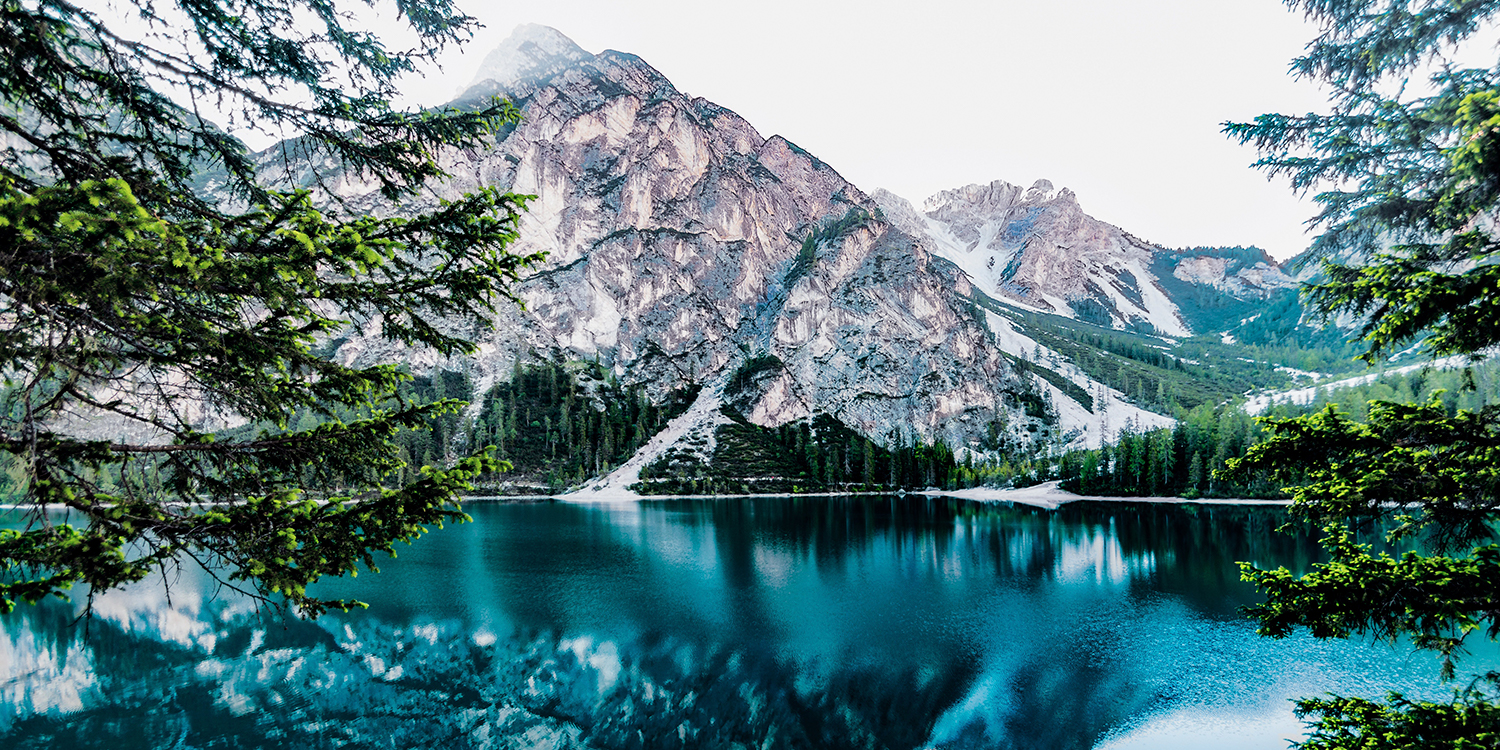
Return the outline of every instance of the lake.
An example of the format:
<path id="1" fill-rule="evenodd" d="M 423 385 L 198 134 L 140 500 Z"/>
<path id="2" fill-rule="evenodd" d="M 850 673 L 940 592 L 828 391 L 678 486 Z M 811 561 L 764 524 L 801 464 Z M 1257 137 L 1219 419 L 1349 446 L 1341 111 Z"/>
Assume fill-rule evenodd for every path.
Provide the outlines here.
<path id="1" fill-rule="evenodd" d="M 0 617 L 0 746 L 10 748 L 509 747 L 1282 748 L 1301 732 L 1289 699 L 1329 691 L 1376 696 L 1393 687 L 1418 695 L 1443 695 L 1434 658 L 1402 646 L 1294 637 L 1279 641 L 1259 638 L 1237 610 L 1257 597 L 1238 577 L 1236 560 L 1304 568 L 1318 557 L 1313 540 L 1275 532 L 1285 517 L 1282 508 L 1079 502 L 1053 510 L 914 496 L 661 500 L 636 504 L 468 503 L 474 522 L 434 531 L 372 574 L 324 583 L 316 593 L 371 601 L 370 609 L 308 622 L 265 613 L 193 569 L 95 598 L 92 617 L 79 622 L 75 605 L 53 602 Z M 1477 671 L 1500 663 L 1488 644 L 1460 668 Z"/>

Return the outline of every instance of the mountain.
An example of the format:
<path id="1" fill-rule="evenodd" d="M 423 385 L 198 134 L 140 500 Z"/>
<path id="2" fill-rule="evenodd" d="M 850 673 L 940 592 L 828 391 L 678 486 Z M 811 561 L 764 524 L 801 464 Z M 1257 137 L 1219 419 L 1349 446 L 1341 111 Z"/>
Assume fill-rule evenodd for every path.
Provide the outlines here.
<path id="1" fill-rule="evenodd" d="M 1177 337 L 1209 332 L 1193 298 L 1204 296 L 1245 300 L 1263 300 L 1297 284 L 1268 255 L 1255 249 L 1237 255 L 1215 247 L 1173 252 L 1085 214 L 1070 189 L 1056 189 L 1048 180 L 1039 180 L 1027 189 L 1001 181 L 944 191 L 926 199 L 920 212 L 907 200 L 881 189 L 872 194 L 891 222 L 910 234 L 926 238 L 934 251 L 962 268 L 985 294 L 1018 307 L 1111 327 Z"/>
<path id="2" fill-rule="evenodd" d="M 971 282 L 960 269 L 934 255 L 926 241 L 878 218 L 878 204 L 822 161 L 782 136 L 765 137 L 735 112 L 681 92 L 639 57 L 614 51 L 590 55 L 545 26 L 524 26 L 485 60 L 479 80 L 455 103 L 460 106 L 494 94 L 508 96 L 525 118 L 484 149 L 447 152 L 444 165 L 453 178 L 434 188 L 433 201 L 489 184 L 536 196 L 521 228 L 520 250 L 547 250 L 550 259 L 516 290 L 525 305 L 504 310 L 478 358 L 445 363 L 389 348 L 369 330 L 341 342 L 336 357 L 362 361 L 411 360 L 415 368 L 458 367 L 472 374 L 480 391 L 509 374 L 518 358 L 599 360 L 625 385 L 641 384 L 654 398 L 694 381 L 716 384 L 705 398 L 726 400 L 719 388 L 749 359 L 766 354 L 780 363 L 729 400 L 753 424 L 775 426 L 825 413 L 880 443 L 917 440 L 977 447 L 998 422 L 1018 441 L 1082 435 L 1087 424 L 1023 404 L 1066 396 L 1042 393 L 1051 385 L 1020 373 L 997 345 L 970 300 Z M 334 178 L 324 184 L 357 210 L 385 213 L 401 210 L 352 178 Z"/>
<path id="3" fill-rule="evenodd" d="M 572 65 L 593 57 L 557 30 L 536 24 L 522 24 L 483 60 L 474 78 L 461 98 L 472 98 L 487 91 L 508 92 L 523 84 L 543 82 Z"/>
<path id="4" fill-rule="evenodd" d="M 503 307 L 475 357 L 449 361 L 389 346 L 374 320 L 334 342 L 335 357 L 354 362 L 407 362 L 416 373 L 462 371 L 480 396 L 531 366 L 589 363 L 595 411 L 607 411 L 602 387 L 642 393 L 655 404 L 698 394 L 655 439 L 630 438 L 643 449 L 603 482 L 618 490 L 676 460 L 710 465 L 730 450 L 721 441 L 744 438 L 733 450 L 787 451 L 768 442 L 768 431 L 814 422 L 847 443 L 835 452 L 847 464 L 863 438 L 884 449 L 936 443 L 981 455 L 1100 444 L 1122 430 L 1168 425 L 1171 405 L 1213 404 L 1244 390 L 1244 378 L 1193 375 L 1218 365 L 1170 353 L 1176 339 L 1205 331 L 1195 296 L 1237 304 L 1284 292 L 1291 283 L 1269 259 L 1211 249 L 1170 252 L 1086 215 L 1071 192 L 1041 181 L 1026 190 L 1000 181 L 941 192 L 917 208 L 884 190 L 866 195 L 832 167 L 781 135 L 767 137 L 727 108 L 685 94 L 639 57 L 620 52 L 587 53 L 553 28 L 522 25 L 486 58 L 475 81 L 453 105 L 470 107 L 495 94 L 512 99 L 525 118 L 483 147 L 443 153 L 448 178 L 420 199 L 393 206 L 368 182 L 328 164 L 293 166 L 276 147 L 260 155 L 266 179 L 282 187 L 306 187 L 345 210 L 383 215 L 411 211 L 489 184 L 535 197 L 522 223 L 518 251 L 546 250 L 550 257 L 515 289 L 521 305 Z M 537 432 L 573 435 L 577 412 L 530 420 Z M 469 417 L 479 418 L 495 404 L 480 397 Z M 618 462 L 595 451 L 593 464 L 603 470 Z"/>

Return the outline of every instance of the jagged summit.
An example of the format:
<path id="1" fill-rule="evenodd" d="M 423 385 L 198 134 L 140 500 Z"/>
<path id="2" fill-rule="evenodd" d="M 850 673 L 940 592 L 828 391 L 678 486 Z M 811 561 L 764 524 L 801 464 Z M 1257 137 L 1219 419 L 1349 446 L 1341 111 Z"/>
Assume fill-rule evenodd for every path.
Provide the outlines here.
<path id="1" fill-rule="evenodd" d="M 1039 179 L 1033 183 L 1026 193 L 1024 199 L 1028 201 L 1045 201 L 1053 198 L 1055 189 L 1050 180 L 1044 179 Z M 1064 189 L 1062 192 L 1068 196 L 1072 195 L 1071 191 Z"/>
<path id="2" fill-rule="evenodd" d="M 469 87 L 473 88 L 490 81 L 500 90 L 511 89 L 523 83 L 540 81 L 557 73 L 576 63 L 594 57 L 565 35 L 553 28 L 537 24 L 523 24 L 516 27 L 510 35 L 485 57 Z"/>
<path id="3" fill-rule="evenodd" d="M 938 254 L 958 265 L 983 292 L 1008 303 L 1112 327 L 1150 331 L 1175 336 L 1191 335 L 1195 328 L 1180 306 L 1186 288 L 1174 282 L 1211 287 L 1236 298 L 1264 298 L 1294 284 L 1272 260 L 1209 253 L 1170 252 L 1084 213 L 1073 192 L 1041 178 L 1026 189 L 1000 180 L 942 191 L 925 200 L 920 213 L 906 200 L 882 189 L 871 194 L 894 224 L 917 237 L 924 237 Z"/>
<path id="4" fill-rule="evenodd" d="M 432 201 L 490 186 L 532 196 L 514 252 L 548 252 L 546 264 L 514 286 L 520 305 L 497 310 L 494 329 L 475 356 L 447 361 L 390 345 L 374 327 L 350 333 L 335 354 L 342 362 L 404 362 L 415 372 L 460 368 L 473 378 L 476 394 L 514 373 L 517 361 L 594 361 L 608 367 L 617 381 L 656 400 L 687 384 L 703 387 L 686 423 L 656 447 L 709 455 L 726 406 L 753 425 L 776 427 L 824 414 L 877 443 L 925 441 L 979 450 L 987 445 L 1056 442 L 1098 445 L 1122 427 L 1167 424 L 1170 420 L 1121 401 L 1119 394 L 1075 371 L 1049 380 L 1014 366 L 1012 357 L 1036 355 L 1039 349 L 993 310 L 976 308 L 969 271 L 986 291 L 1004 278 L 1010 301 L 1036 309 L 1063 309 L 1079 295 L 1032 262 L 1071 257 L 1066 248 L 1083 247 L 1091 226 L 1070 193 L 1043 181 L 1029 189 L 1000 182 L 952 190 L 946 205 L 923 215 L 900 199 L 873 200 L 822 160 L 780 136 L 766 138 L 731 110 L 685 94 L 638 56 L 606 50 L 592 55 L 552 28 L 521 26 L 488 55 L 460 103 L 496 93 L 511 99 L 525 117 L 480 147 L 445 150 L 438 158 L 448 177 L 433 183 Z M 371 182 L 351 172 L 321 185 L 350 208 L 384 216 L 411 207 L 390 205 Z M 607 487 L 626 488 L 649 460 L 625 462 Z M 756 378 L 735 377 L 753 362 Z M 1026 242 L 1038 235 L 1058 247 Z M 974 262 L 949 263 L 937 255 Z"/>
<path id="5" fill-rule="evenodd" d="M 922 204 L 924 213 L 942 212 L 946 209 L 959 210 L 970 210 L 981 208 L 992 210 L 1007 211 L 1022 204 L 1040 204 L 1055 200 L 1077 203 L 1075 194 L 1067 188 L 1057 189 L 1049 179 L 1038 179 L 1028 189 L 999 179 L 986 184 L 974 184 L 941 191 L 925 199 Z"/>

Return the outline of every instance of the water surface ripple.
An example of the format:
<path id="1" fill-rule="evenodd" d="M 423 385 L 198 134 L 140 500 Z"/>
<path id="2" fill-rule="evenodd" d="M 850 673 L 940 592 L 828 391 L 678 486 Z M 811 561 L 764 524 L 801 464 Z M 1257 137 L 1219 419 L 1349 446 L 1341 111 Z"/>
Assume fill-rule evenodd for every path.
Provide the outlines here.
<path id="1" fill-rule="evenodd" d="M 1056 510 L 904 496 L 660 501 L 635 504 L 469 504 L 475 522 L 435 532 L 371 575 L 325 583 L 318 593 L 372 601 L 370 610 L 308 622 L 271 617 L 191 571 L 95 598 L 92 619 L 76 623 L 77 607 L 54 602 L 0 617 L 0 746 L 9 748 L 510 747 L 1281 748 L 1301 731 L 1288 699 L 1330 691 L 1377 696 L 1393 686 L 1417 695 L 1442 695 L 1432 658 L 1397 645 L 1258 638 L 1236 608 L 1255 599 L 1233 565 L 1238 559 L 1303 568 L 1317 558 L 1312 541 L 1274 532 L 1284 520 L 1281 508 L 1075 502 Z M 1493 647 L 1466 662 L 1474 671 L 1500 665 Z"/>

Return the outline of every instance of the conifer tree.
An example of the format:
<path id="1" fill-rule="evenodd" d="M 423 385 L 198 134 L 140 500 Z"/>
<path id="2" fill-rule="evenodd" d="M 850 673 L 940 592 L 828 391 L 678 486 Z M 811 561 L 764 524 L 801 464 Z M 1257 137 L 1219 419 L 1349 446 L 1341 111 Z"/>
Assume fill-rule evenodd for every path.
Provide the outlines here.
<path id="1" fill-rule="evenodd" d="M 1373 363 L 1418 338 L 1428 354 L 1480 356 L 1500 341 L 1500 251 L 1495 230 L 1500 191 L 1500 67 L 1466 68 L 1453 62 L 1459 49 L 1495 50 L 1490 34 L 1500 4 L 1492 0 L 1289 0 L 1322 30 L 1291 67 L 1296 75 L 1325 82 L 1331 91 L 1330 112 L 1297 116 L 1273 114 L 1225 127 L 1231 135 L 1261 148 L 1259 166 L 1314 195 L 1321 208 L 1313 223 L 1322 230 L 1311 249 L 1323 259 L 1324 279 L 1303 293 L 1323 313 L 1363 315 L 1364 358 Z M 1425 403 L 1371 402 L 1366 423 L 1357 423 L 1331 406 L 1303 419 L 1262 419 L 1272 436 L 1229 465 L 1240 480 L 1262 471 L 1295 482 L 1293 514 L 1323 530 L 1331 561 L 1301 575 L 1243 565 L 1243 575 L 1264 593 L 1267 601 L 1250 609 L 1264 634 L 1279 638 L 1303 626 L 1320 638 L 1368 634 L 1410 641 L 1440 655 L 1442 676 L 1453 677 L 1468 640 L 1500 634 L 1500 550 L 1493 531 L 1500 514 L 1500 412 L 1494 407 L 1453 414 L 1436 398 Z M 1395 693 L 1383 701 L 1334 697 L 1303 699 L 1297 707 L 1313 729 L 1303 748 L 1340 749 L 1495 747 L 1500 741 L 1500 708 L 1495 704 L 1496 674 L 1465 684 L 1452 702 L 1412 702 Z M 1391 524 L 1391 540 L 1418 546 L 1399 556 L 1380 555 L 1353 540 L 1356 525 L 1383 518 Z"/>
<path id="2" fill-rule="evenodd" d="M 323 175 L 367 180 L 398 205 L 443 176 L 442 150 L 479 145 L 519 117 L 514 107 L 497 101 L 471 109 L 404 112 L 390 106 L 397 79 L 477 26 L 447 0 L 406 0 L 386 6 L 419 33 L 417 52 L 391 51 L 332 4 L 302 0 L 162 0 L 118 8 L 136 19 L 111 17 L 111 4 L 76 5 L 65 0 L 0 0 L 0 340 L 0 458 L 22 481 L 18 498 L 33 520 L 27 529 L 0 532 L 0 610 L 58 595 L 79 583 L 98 593 L 191 558 L 226 583 L 266 596 L 279 594 L 306 615 L 358 603 L 312 597 L 306 587 L 323 576 L 348 574 L 433 524 L 465 517 L 452 501 L 473 476 L 502 468 L 488 453 L 408 475 L 394 438 L 462 405 L 452 398 L 415 406 L 396 389 L 405 377 L 395 366 L 346 366 L 319 355 L 319 347 L 348 327 L 377 320 L 386 339 L 450 356 L 474 351 L 474 342 L 445 330 L 483 330 L 522 269 L 540 258 L 509 253 L 523 199 L 490 188 L 396 218 L 357 217 L 327 198 Z M 230 124 L 294 138 L 259 156 L 201 113 L 212 111 Z M 322 424 L 298 430 L 298 412 L 316 412 Z M 117 426 L 107 440 L 87 430 L 96 421 Z M 438 317 L 461 326 L 437 328 Z"/>

